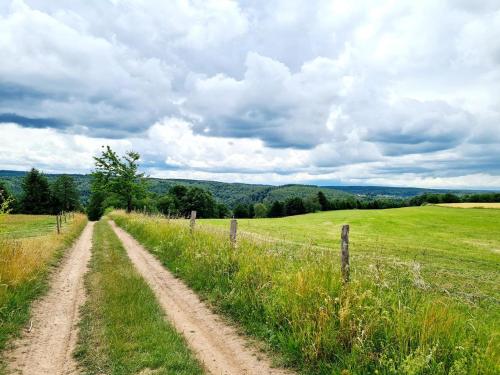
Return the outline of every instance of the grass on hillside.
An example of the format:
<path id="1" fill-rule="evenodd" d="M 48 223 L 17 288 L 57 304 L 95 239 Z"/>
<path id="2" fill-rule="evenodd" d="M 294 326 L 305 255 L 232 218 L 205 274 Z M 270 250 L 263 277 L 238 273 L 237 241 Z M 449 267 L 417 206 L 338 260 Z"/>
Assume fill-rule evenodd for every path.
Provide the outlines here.
<path id="1" fill-rule="evenodd" d="M 469 303 L 492 304 L 497 307 L 500 300 L 500 233 L 500 211 L 488 209 L 457 210 L 433 206 L 380 210 L 351 210 L 333 211 L 275 219 L 238 219 L 238 228 L 241 234 L 268 240 L 277 240 L 321 248 L 331 249 L 336 253 L 340 248 L 340 232 L 343 224 L 350 224 L 350 248 L 353 272 L 363 273 L 368 266 L 375 263 L 396 263 L 412 272 L 415 266 L 429 287 L 465 300 Z M 228 220 L 201 220 L 200 223 L 215 225 L 226 231 L 229 226 Z"/>
<path id="2" fill-rule="evenodd" d="M 4 349 L 7 341 L 11 336 L 17 334 L 29 318 L 29 309 L 32 301 L 46 291 L 48 286 L 47 281 L 51 267 L 56 265 L 66 250 L 80 234 L 87 221 L 86 216 L 77 213 L 74 218 L 63 224 L 61 235 L 56 234 L 53 227 L 48 226 L 49 221 L 55 220 L 53 216 L 7 215 L 0 215 L 0 232 L 7 236 L 0 238 L 0 352 Z M 31 236 L 24 238 L 18 236 L 20 232 L 24 232 L 31 227 Z M 17 235 L 12 238 L 8 236 L 11 231 Z"/>
<path id="3" fill-rule="evenodd" d="M 192 236 L 185 221 L 160 219 L 116 212 L 112 216 L 116 222 L 139 240 L 167 266 L 219 309 L 243 325 L 248 332 L 263 339 L 284 355 L 289 364 L 309 374 L 362 374 L 369 373 L 396 374 L 494 374 L 500 370 L 499 307 L 494 283 L 498 284 L 498 255 L 475 246 L 471 254 L 459 247 L 456 232 L 474 242 L 479 238 L 496 244 L 498 240 L 493 230 L 498 227 L 498 218 L 483 210 L 472 214 L 473 219 L 434 216 L 432 210 L 453 211 L 434 207 L 421 210 L 343 211 L 281 219 L 240 220 L 240 230 L 248 230 L 252 224 L 264 234 L 286 235 L 287 241 L 262 241 L 260 237 L 241 236 L 236 251 L 229 244 L 227 231 L 214 230 L 214 225 L 199 225 Z M 477 263 L 480 275 L 484 270 L 484 279 L 469 279 L 470 289 L 483 292 L 488 298 L 470 299 L 452 291 L 446 293 L 432 286 L 432 280 L 423 276 L 419 258 L 429 259 L 426 264 L 436 263 L 436 268 L 447 274 L 446 258 L 460 257 L 464 259 L 462 270 L 474 274 L 478 271 L 467 269 Z M 353 262 L 352 282 L 343 287 L 340 275 L 338 241 L 341 223 L 351 223 Z M 452 277 L 457 276 L 458 259 L 450 259 Z"/>
<path id="4" fill-rule="evenodd" d="M 152 291 L 136 271 L 128 258 L 124 249 L 107 222 L 101 221 L 95 225 L 90 273 L 86 275 L 86 285 L 88 293 L 87 301 L 83 308 L 80 335 L 77 352 L 77 357 L 83 366 L 86 374 L 111 374 L 115 375 L 136 374 L 203 374 L 201 368 L 188 349 L 182 337 L 166 321 Z"/>

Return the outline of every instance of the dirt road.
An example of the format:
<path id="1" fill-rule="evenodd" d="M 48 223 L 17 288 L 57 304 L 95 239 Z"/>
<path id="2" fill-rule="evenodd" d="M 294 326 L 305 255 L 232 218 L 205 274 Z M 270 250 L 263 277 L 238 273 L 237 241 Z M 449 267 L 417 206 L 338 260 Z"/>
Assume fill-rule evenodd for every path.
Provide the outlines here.
<path id="1" fill-rule="evenodd" d="M 89 223 L 73 247 L 68 251 L 61 265 L 51 279 L 51 286 L 47 295 L 35 303 L 32 310 L 32 325 L 14 345 L 14 349 L 7 353 L 6 358 L 9 365 L 7 370 L 9 374 L 37 375 L 64 375 L 76 373 L 76 363 L 71 356 L 77 340 L 77 327 L 79 308 L 84 303 L 85 293 L 83 279 L 91 253 L 91 242 L 94 223 Z"/>
<path id="2" fill-rule="evenodd" d="M 285 370 L 272 368 L 269 360 L 262 354 L 249 347 L 248 342 L 238 334 L 235 329 L 225 323 L 202 303 L 195 293 L 163 267 L 159 261 L 126 232 L 111 222 L 113 228 L 125 247 L 128 255 L 139 272 L 153 290 L 159 302 L 169 319 L 176 329 L 184 335 L 190 347 L 205 367 L 208 373 L 216 375 L 265 374 L 292 374 Z"/>

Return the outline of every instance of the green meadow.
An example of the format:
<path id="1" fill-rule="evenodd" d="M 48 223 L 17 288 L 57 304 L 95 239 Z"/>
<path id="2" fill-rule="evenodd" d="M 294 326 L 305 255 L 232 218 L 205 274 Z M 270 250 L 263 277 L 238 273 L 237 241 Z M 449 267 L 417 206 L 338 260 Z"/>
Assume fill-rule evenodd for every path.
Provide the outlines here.
<path id="1" fill-rule="evenodd" d="M 56 230 L 56 220 L 54 215 L 20 215 L 0 215 L 0 239 L 9 238 L 23 238 L 40 236 Z"/>
<path id="2" fill-rule="evenodd" d="M 364 272 L 364 266 L 376 263 L 399 263 L 409 268 L 418 267 L 428 286 L 467 300 L 499 303 L 500 299 L 500 221 L 500 211 L 493 209 L 461 209 L 433 206 L 380 210 L 353 210 L 333 211 L 274 219 L 239 219 L 238 224 L 241 235 L 259 238 L 267 241 L 278 240 L 314 247 L 331 249 L 335 252 L 340 249 L 340 231 L 343 224 L 350 224 L 350 243 L 351 265 L 353 272 Z M 229 228 L 229 220 L 202 220 L 200 223 L 214 225 L 224 229 Z"/>
<path id="3" fill-rule="evenodd" d="M 198 220 L 193 234 L 186 220 L 175 220 L 114 212 L 112 218 L 141 242 L 171 270 L 183 279 L 217 310 L 242 326 L 247 333 L 261 339 L 280 362 L 307 374 L 496 374 L 500 369 L 500 310 L 498 286 L 500 282 L 500 211 L 487 209 L 462 209 L 429 206 L 388 210 L 366 210 L 334 211 L 276 219 L 238 220 L 238 246 L 233 249 L 229 241 L 229 220 Z M 340 229 L 343 224 L 350 224 L 351 282 L 343 284 L 340 274 Z"/>

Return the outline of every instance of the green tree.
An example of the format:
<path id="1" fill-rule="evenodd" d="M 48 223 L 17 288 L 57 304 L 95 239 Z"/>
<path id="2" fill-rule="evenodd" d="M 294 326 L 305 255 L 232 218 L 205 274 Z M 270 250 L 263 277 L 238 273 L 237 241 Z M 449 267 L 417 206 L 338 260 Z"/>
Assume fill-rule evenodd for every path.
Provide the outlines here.
<path id="1" fill-rule="evenodd" d="M 235 218 L 248 218 L 249 216 L 249 214 L 248 205 L 244 204 L 239 204 L 235 206 L 233 210 L 233 214 Z"/>
<path id="2" fill-rule="evenodd" d="M 146 210 L 146 212 L 151 213 L 157 213 L 159 209 L 158 207 L 158 203 L 159 199 L 154 195 L 156 194 L 148 193 L 140 199 L 134 200 L 133 205 L 134 209 L 139 211 Z"/>
<path id="3" fill-rule="evenodd" d="M 73 211 L 79 209 L 80 204 L 79 201 L 80 196 L 78 191 L 74 180 L 72 176 L 66 175 L 61 175 L 53 182 L 51 186 L 52 200 L 53 209 L 55 213 L 63 211 Z"/>
<path id="4" fill-rule="evenodd" d="M 319 191 L 317 195 L 317 196 L 321 211 L 326 211 L 331 209 L 331 205 L 330 203 L 323 192 L 321 191 Z"/>
<path id="5" fill-rule="evenodd" d="M 441 202 L 446 203 L 457 203 L 461 201 L 459 197 L 457 195 L 450 193 L 446 193 L 442 195 L 441 194 L 440 200 Z"/>
<path id="6" fill-rule="evenodd" d="M 90 221 L 96 221 L 100 219 L 104 212 L 104 201 L 106 196 L 104 191 L 100 190 L 95 190 L 93 189 L 91 193 L 89 202 L 87 206 L 87 215 Z"/>
<path id="7" fill-rule="evenodd" d="M 254 218 L 255 216 L 255 214 L 254 205 L 250 203 L 248 206 L 248 217 L 250 218 Z"/>
<path id="8" fill-rule="evenodd" d="M 265 204 L 261 203 L 256 203 L 254 206 L 255 218 L 263 218 L 267 216 L 268 212 L 267 206 Z"/>
<path id="9" fill-rule="evenodd" d="M 7 213 L 11 211 L 14 202 L 14 198 L 10 192 L 9 191 L 5 182 L 1 180 L 0 181 L 0 213 Z"/>
<path id="10" fill-rule="evenodd" d="M 174 202 L 174 210 L 175 208 L 177 214 L 182 216 L 186 215 L 187 210 L 186 205 L 186 197 L 188 190 L 187 186 L 181 185 L 175 185 L 169 189 L 169 195 L 173 198 Z"/>
<path id="11" fill-rule="evenodd" d="M 99 157 L 94 157 L 95 163 L 95 170 L 92 174 L 94 189 L 118 196 L 123 200 L 127 212 L 131 212 L 134 199 L 140 199 L 145 193 L 145 189 L 144 174 L 138 172 L 140 155 L 136 152 L 130 151 L 120 158 L 108 145 Z"/>
<path id="12" fill-rule="evenodd" d="M 285 211 L 286 215 L 290 215 L 288 216 L 295 215 L 304 214 L 306 211 L 305 207 L 304 202 L 300 197 L 292 197 L 294 198 L 290 198 L 285 201 Z"/>
<path id="13" fill-rule="evenodd" d="M 217 203 L 216 206 L 216 217 L 219 218 L 224 218 L 229 217 L 230 213 L 229 209 L 228 208 L 225 204 L 221 203 Z"/>
<path id="14" fill-rule="evenodd" d="M 308 197 L 303 200 L 305 209 L 305 212 L 316 212 L 320 210 L 321 210 L 321 205 L 320 205 L 318 197 L 314 195 Z"/>
<path id="15" fill-rule="evenodd" d="M 198 187 L 192 187 L 187 190 L 185 197 L 185 204 L 184 211 L 187 216 L 192 210 L 197 210 L 197 217 L 204 218 L 211 218 L 215 216 L 216 207 L 216 203 L 211 193 L 208 191 Z"/>
<path id="16" fill-rule="evenodd" d="M 175 199 L 173 195 L 169 194 L 165 194 L 158 199 L 157 204 L 158 210 L 164 214 L 175 214 L 177 210 Z"/>
<path id="17" fill-rule="evenodd" d="M 21 208 L 23 213 L 32 214 L 47 214 L 51 213 L 51 195 L 48 180 L 43 174 L 33 167 L 22 180 L 22 189 L 23 191 L 21 201 Z"/>
<path id="18" fill-rule="evenodd" d="M 283 202 L 279 201 L 274 201 L 271 206 L 268 213 L 268 217 L 274 218 L 277 217 L 281 217 L 285 215 L 285 207 Z"/>
<path id="19" fill-rule="evenodd" d="M 13 205 L 15 200 L 8 190 L 6 184 L 2 181 L 0 179 L 0 214 L 7 214 L 11 212 L 13 208 Z"/>
<path id="20" fill-rule="evenodd" d="M 171 214 L 175 214 L 183 216 L 188 216 L 192 210 L 197 211 L 197 217 L 202 218 L 225 217 L 228 209 L 223 205 L 219 205 L 215 200 L 209 191 L 196 186 L 188 187 L 181 185 L 176 185 L 169 189 L 169 193 L 161 197 L 157 203 L 158 209 L 165 214 L 170 211 Z"/>

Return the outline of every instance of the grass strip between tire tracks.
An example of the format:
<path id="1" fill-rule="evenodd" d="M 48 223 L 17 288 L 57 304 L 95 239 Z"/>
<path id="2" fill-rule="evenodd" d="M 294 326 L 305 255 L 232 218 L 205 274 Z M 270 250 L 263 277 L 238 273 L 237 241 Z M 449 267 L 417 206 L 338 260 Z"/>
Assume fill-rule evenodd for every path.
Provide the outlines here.
<path id="1" fill-rule="evenodd" d="M 122 245 L 106 221 L 101 221 L 95 225 L 90 271 L 86 276 L 87 300 L 82 310 L 82 320 L 80 324 L 80 335 L 76 356 L 83 368 L 85 374 L 179 374 L 203 374 L 202 368 L 188 348 L 183 338 L 167 321 L 150 288 L 134 268 Z"/>

